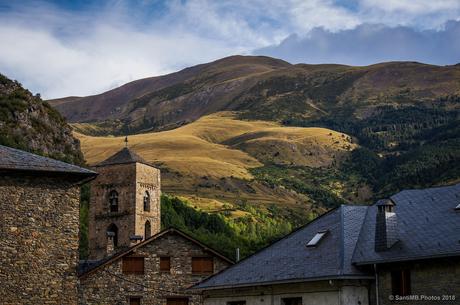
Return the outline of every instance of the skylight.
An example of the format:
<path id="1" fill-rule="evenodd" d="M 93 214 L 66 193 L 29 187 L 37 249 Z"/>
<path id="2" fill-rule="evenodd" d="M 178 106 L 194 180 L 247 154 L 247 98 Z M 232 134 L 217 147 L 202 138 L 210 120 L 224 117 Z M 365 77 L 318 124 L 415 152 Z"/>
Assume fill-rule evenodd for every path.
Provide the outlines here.
<path id="1" fill-rule="evenodd" d="M 458 204 L 455 209 L 456 210 L 460 210 L 460 204 Z"/>
<path id="2" fill-rule="evenodd" d="M 315 236 L 310 240 L 306 246 L 309 247 L 314 247 L 318 245 L 318 244 L 324 237 L 328 232 L 328 230 L 323 230 L 325 231 L 321 231 L 317 232 Z"/>

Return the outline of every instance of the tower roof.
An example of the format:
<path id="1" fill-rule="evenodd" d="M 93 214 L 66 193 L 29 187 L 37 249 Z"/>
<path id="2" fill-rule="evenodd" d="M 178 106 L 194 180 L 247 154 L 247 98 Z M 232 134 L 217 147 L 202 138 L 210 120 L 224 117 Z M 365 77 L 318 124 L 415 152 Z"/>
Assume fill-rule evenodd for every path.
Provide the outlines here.
<path id="1" fill-rule="evenodd" d="M 133 151 L 131 150 L 127 147 L 125 147 L 107 159 L 96 165 L 97 166 L 102 166 L 120 164 L 138 163 L 142 163 L 148 165 L 152 166 L 151 165 L 141 157 Z"/>

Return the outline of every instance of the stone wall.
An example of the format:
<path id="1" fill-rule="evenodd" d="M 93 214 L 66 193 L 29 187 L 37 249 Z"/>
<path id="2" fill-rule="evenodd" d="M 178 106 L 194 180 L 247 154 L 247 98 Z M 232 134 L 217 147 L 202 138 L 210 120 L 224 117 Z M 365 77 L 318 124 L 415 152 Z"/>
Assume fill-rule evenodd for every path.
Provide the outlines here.
<path id="1" fill-rule="evenodd" d="M 55 178 L 19 176 L 15 177 L 1 176 L 0 181 L 0 211 L 1 219 L 0 242 L 0 304 L 4 305 L 35 304 L 53 304 L 60 305 L 77 303 L 77 279 L 76 268 L 78 260 L 79 204 L 79 186 L 73 184 L 64 177 Z"/>
<path id="2" fill-rule="evenodd" d="M 144 164 L 138 163 L 136 165 L 136 205 L 135 234 L 144 236 L 145 225 L 146 221 L 149 221 L 151 225 L 151 235 L 154 235 L 160 232 L 161 228 L 161 191 L 160 170 Z M 143 206 L 143 199 L 146 191 L 148 191 L 150 195 L 150 211 L 148 212 L 144 211 Z"/>
<path id="3" fill-rule="evenodd" d="M 446 258 L 444 259 L 436 259 L 414 262 L 397 263 L 378 266 L 379 282 L 379 305 L 390 305 L 399 304 L 404 305 L 415 304 L 419 305 L 442 304 L 460 304 L 460 258 Z M 411 295 L 415 297 L 430 296 L 436 296 L 441 298 L 441 300 L 425 300 L 421 299 L 417 300 L 389 300 L 396 296 L 392 296 L 391 270 L 409 269 L 411 281 Z M 455 296 L 455 300 L 442 300 L 443 296 L 451 296 Z"/>
<path id="4" fill-rule="evenodd" d="M 79 292 L 81 305 L 100 305 L 129 304 L 129 297 L 142 297 L 142 305 L 165 305 L 167 298 L 176 297 L 184 297 L 189 299 L 189 305 L 196 305 L 201 304 L 201 296 L 186 291 L 187 288 L 210 275 L 192 275 L 192 256 L 213 256 L 211 252 L 207 251 L 195 243 L 174 232 L 170 232 L 155 239 L 138 248 L 132 255 L 145 257 L 145 273 L 141 275 L 128 275 L 122 273 L 122 258 L 118 259 L 80 277 L 80 285 Z M 160 272 L 160 256 L 171 256 L 171 273 Z M 219 272 L 230 264 L 219 257 L 214 256 L 214 272 Z"/>
<path id="5" fill-rule="evenodd" d="M 364 280 L 334 280 L 330 281 L 319 281 L 259 286 L 255 286 L 244 288 L 225 289 L 204 291 L 203 295 L 204 301 L 204 305 L 226 305 L 230 302 L 235 301 L 245 301 L 247 305 L 284 305 L 284 298 L 302 298 L 302 304 L 329 305 L 348 305 L 353 304 L 368 305 L 368 290 L 369 282 Z"/>

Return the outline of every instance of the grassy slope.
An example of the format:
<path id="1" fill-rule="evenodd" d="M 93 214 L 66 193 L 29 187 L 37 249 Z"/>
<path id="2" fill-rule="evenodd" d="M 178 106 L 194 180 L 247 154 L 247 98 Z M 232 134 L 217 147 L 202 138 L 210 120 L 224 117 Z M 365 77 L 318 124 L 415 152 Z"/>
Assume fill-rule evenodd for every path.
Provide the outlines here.
<path id="1" fill-rule="evenodd" d="M 303 215 L 312 210 L 313 200 L 306 195 L 254 179 L 251 171 L 268 163 L 293 166 L 318 166 L 331 167 L 356 147 L 347 135 L 323 128 L 282 127 L 276 123 L 259 121 L 245 121 L 237 120 L 232 113 L 227 112 L 206 116 L 188 125 L 169 131 L 133 135 L 129 137 L 129 146 L 146 159 L 162 168 L 162 183 L 163 191 L 181 196 L 190 201 L 196 207 L 207 211 L 220 212 L 228 210 L 233 217 L 240 217 L 247 214 L 239 205 L 246 203 L 264 206 L 280 205 L 287 208 L 280 216 L 290 216 L 293 210 L 301 211 Z M 123 137 L 94 137 L 75 133 L 81 141 L 82 149 L 89 163 L 93 164 L 103 160 L 119 150 L 123 145 Z M 78 130 L 82 131 L 93 126 L 86 124 L 73 125 Z M 319 212 L 325 208 L 318 205 L 314 211 Z"/>

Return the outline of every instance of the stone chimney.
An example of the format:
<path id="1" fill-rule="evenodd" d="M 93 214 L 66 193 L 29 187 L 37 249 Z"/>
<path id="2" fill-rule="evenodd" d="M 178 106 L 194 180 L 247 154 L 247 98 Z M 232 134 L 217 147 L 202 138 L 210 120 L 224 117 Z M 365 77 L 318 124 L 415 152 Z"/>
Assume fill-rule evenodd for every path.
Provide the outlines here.
<path id="1" fill-rule="evenodd" d="M 398 241 L 398 237 L 397 216 L 395 212 L 395 203 L 390 199 L 383 199 L 378 201 L 376 205 L 377 207 L 376 223 L 375 234 L 375 251 L 377 252 L 384 251 L 389 249 Z"/>

